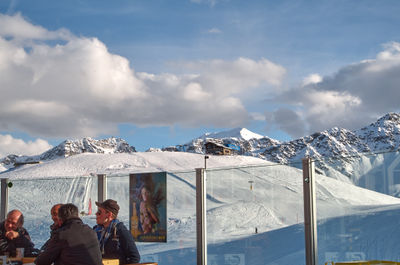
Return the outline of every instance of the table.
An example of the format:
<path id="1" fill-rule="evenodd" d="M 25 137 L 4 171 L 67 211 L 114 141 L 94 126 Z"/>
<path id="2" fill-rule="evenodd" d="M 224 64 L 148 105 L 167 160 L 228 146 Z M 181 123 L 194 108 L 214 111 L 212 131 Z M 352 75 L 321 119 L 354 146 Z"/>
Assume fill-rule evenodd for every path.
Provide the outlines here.
<path id="1" fill-rule="evenodd" d="M 103 259 L 102 262 L 103 260 L 103 265 L 119 265 L 119 259 Z"/>
<path id="2" fill-rule="evenodd" d="M 15 261 L 22 261 L 23 265 L 24 264 L 34 263 L 35 257 L 25 257 L 21 259 L 19 258 L 10 258 L 10 260 Z M 117 259 L 103 259 L 103 265 L 119 265 L 119 260 Z"/>

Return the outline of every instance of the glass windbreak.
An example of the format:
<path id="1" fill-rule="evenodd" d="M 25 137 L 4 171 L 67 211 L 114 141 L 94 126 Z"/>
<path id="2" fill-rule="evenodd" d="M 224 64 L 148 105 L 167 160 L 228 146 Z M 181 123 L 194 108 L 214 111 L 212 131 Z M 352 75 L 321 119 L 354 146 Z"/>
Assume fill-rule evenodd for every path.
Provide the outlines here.
<path id="1" fill-rule="evenodd" d="M 9 190 L 9 210 L 18 209 L 24 214 L 24 226 L 30 235 L 33 242 L 36 248 L 40 249 L 45 242 L 50 238 L 50 227 L 53 223 L 50 212 L 53 205 L 61 203 L 72 203 L 77 206 L 81 214 L 83 221 L 91 226 L 95 224 L 94 210 L 92 212 L 92 203 L 97 200 L 97 177 L 75 177 L 73 178 L 37 179 L 25 180 L 11 180 L 12 186 Z"/>
<path id="2" fill-rule="evenodd" d="M 330 262 L 370 260 L 400 261 L 400 253 L 399 249 L 400 241 L 400 230 L 399 226 L 400 214 L 400 152 L 384 152 L 377 154 L 367 154 L 349 157 L 330 157 L 323 160 L 315 160 L 315 167 L 317 172 L 316 179 L 318 230 L 318 254 L 319 264 Z"/>
<path id="3" fill-rule="evenodd" d="M 273 265 L 300 265 L 305 264 L 304 237 L 304 224 L 302 170 L 298 169 L 301 165 L 301 161 L 299 164 L 287 165 L 278 165 L 236 168 L 216 170 L 207 170 L 207 199 L 206 203 L 207 209 L 207 247 L 209 265 Z"/>
<path id="4" fill-rule="evenodd" d="M 166 209 L 162 209 L 158 206 L 156 206 L 159 222 L 153 224 L 153 229 L 146 233 L 143 228 L 145 220 L 140 217 L 130 219 L 130 211 L 132 214 L 136 211 L 137 216 L 143 216 L 142 212 L 147 206 L 142 200 L 141 194 L 143 190 L 138 188 L 130 188 L 130 178 L 128 175 L 118 176 L 107 176 L 107 198 L 116 200 L 120 206 L 120 210 L 118 219 L 123 222 L 129 229 L 131 224 L 138 229 L 132 229 L 133 234 L 136 239 L 136 244 L 141 256 L 141 262 L 156 262 L 167 265 L 196 265 L 196 171 L 189 172 L 166 173 L 166 193 L 159 196 L 166 201 Z M 164 226 L 166 226 L 166 242 L 141 242 L 138 234 L 150 237 L 158 230 Z M 154 197 L 158 191 L 158 187 L 155 183 L 155 188 L 149 190 L 150 194 L 148 196 Z M 162 204 L 162 199 L 157 202 Z M 137 200 L 138 204 L 134 204 Z"/>

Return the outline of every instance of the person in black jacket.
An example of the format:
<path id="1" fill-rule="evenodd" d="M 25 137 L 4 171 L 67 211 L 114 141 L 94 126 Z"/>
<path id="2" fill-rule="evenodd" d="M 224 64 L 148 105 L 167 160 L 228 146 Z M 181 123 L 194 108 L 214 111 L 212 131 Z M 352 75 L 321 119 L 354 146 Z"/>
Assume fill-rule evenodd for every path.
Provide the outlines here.
<path id="1" fill-rule="evenodd" d="M 51 209 L 50 214 L 51 212 L 51 217 L 53 221 L 53 224 L 50 225 L 50 238 L 51 238 L 54 232 L 55 231 L 59 228 L 58 213 L 58 211 L 62 204 L 55 204 Z M 50 241 L 50 239 L 49 238 L 41 248 L 40 251 L 44 251 L 45 250 L 47 246 Z"/>
<path id="2" fill-rule="evenodd" d="M 35 259 L 35 264 L 40 265 L 49 265 L 53 263 L 56 265 L 102 265 L 102 259 L 96 234 L 89 226 L 83 223 L 78 214 L 78 208 L 72 204 L 64 204 L 59 209 L 58 215 L 60 228 L 55 231 L 54 232 L 45 250 Z"/>
<path id="3" fill-rule="evenodd" d="M 133 238 L 131 234 L 124 224 L 117 219 L 118 213 L 120 208 L 116 201 L 111 199 L 109 199 L 101 203 L 97 202 L 98 210 L 96 213 L 96 219 L 97 225 L 93 228 L 97 234 L 103 258 L 115 259 L 113 258 L 119 258 L 120 264 L 139 263 L 140 259 L 140 256 Z"/>
<path id="4" fill-rule="evenodd" d="M 0 225 L 0 255 L 5 255 L 7 254 L 12 257 L 16 257 L 16 248 L 24 248 L 24 256 L 31 256 L 34 249 L 34 245 L 31 241 L 29 234 L 25 228 L 23 228 L 24 218 L 23 214 L 18 210 L 13 210 L 8 213 L 6 218 Z"/>

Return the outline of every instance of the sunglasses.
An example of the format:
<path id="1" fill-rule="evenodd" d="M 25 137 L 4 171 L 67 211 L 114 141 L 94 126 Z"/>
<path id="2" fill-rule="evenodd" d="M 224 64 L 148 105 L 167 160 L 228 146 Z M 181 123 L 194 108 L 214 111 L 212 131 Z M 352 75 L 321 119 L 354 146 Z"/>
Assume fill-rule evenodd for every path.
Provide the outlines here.
<path id="1" fill-rule="evenodd" d="M 94 214 L 99 215 L 101 215 L 103 213 L 99 210 Z M 107 209 L 106 211 L 105 209 L 104 213 L 108 213 Z"/>

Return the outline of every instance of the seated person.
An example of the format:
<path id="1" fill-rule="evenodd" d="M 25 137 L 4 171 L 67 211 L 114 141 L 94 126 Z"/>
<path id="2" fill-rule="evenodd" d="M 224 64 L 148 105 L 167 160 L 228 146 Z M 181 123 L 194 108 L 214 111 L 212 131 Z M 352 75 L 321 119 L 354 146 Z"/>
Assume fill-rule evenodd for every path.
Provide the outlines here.
<path id="1" fill-rule="evenodd" d="M 16 248 L 24 248 L 24 256 L 32 256 L 34 250 L 34 245 L 31 241 L 29 234 L 23 226 L 24 221 L 24 217 L 22 213 L 18 210 L 13 210 L 8 213 L 6 218 L 0 225 L 0 255 L 5 255 L 8 253 L 9 256 L 14 257 L 16 256 Z"/>
<path id="2" fill-rule="evenodd" d="M 69 203 L 61 206 L 58 213 L 59 220 L 58 220 L 60 228 L 54 231 L 54 232 L 44 251 L 35 259 L 35 264 L 40 265 L 61 264 L 102 265 L 102 260 L 99 245 L 96 234 L 88 225 L 84 224 L 79 217 L 78 208 L 74 205 Z"/>
<path id="3" fill-rule="evenodd" d="M 56 230 L 59 228 L 58 215 L 58 211 L 62 204 L 55 204 L 51 209 L 50 214 L 51 212 L 51 217 L 53 221 L 53 224 L 50 225 L 50 238 L 51 238 L 55 230 Z M 47 246 L 48 242 L 49 244 L 50 239 L 41 247 L 40 251 L 44 251 Z"/>
<path id="4" fill-rule="evenodd" d="M 115 259 L 119 259 L 120 264 L 139 263 L 140 259 L 140 256 L 133 238 L 131 234 L 124 224 L 117 219 L 117 216 L 120 208 L 115 200 L 109 199 L 101 203 L 96 202 L 98 209 L 96 216 L 97 225 L 93 228 L 97 233 L 103 258 Z"/>

